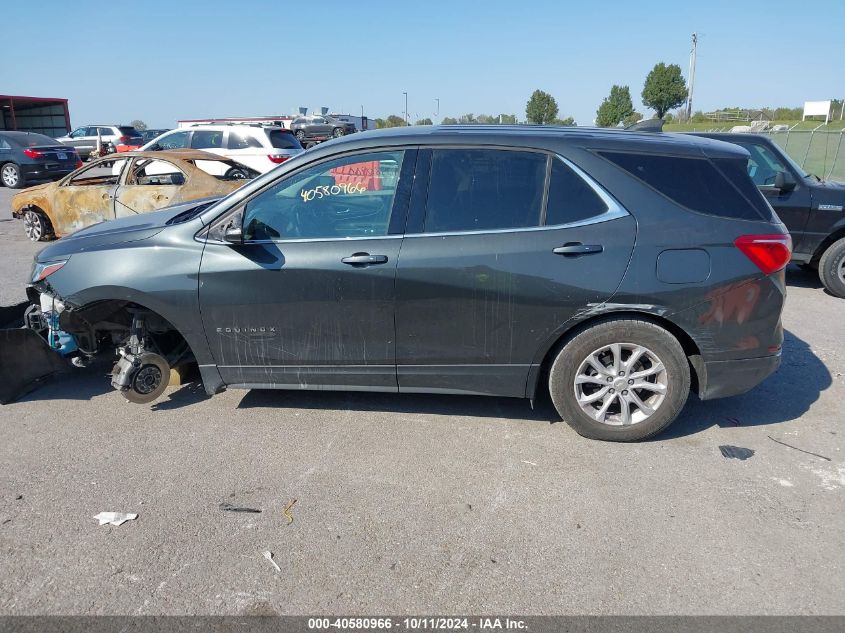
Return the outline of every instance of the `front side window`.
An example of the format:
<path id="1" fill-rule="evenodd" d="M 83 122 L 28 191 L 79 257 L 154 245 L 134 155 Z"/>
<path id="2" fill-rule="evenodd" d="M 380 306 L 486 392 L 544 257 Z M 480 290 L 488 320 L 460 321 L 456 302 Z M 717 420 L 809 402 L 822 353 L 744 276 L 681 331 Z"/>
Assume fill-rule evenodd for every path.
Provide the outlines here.
<path id="1" fill-rule="evenodd" d="M 778 172 L 786 172 L 786 166 L 766 147 L 760 144 L 738 143 L 744 148 L 750 152 L 750 158 L 747 165 L 748 174 L 757 186 L 769 186 L 774 185 Z"/>
<path id="2" fill-rule="evenodd" d="M 87 135 L 88 128 L 79 128 L 75 130 L 69 135 L 72 138 L 79 138 L 83 137 Z"/>
<path id="3" fill-rule="evenodd" d="M 191 142 L 191 147 L 197 149 L 218 149 L 223 147 L 223 132 L 214 130 L 194 130 Z"/>
<path id="4" fill-rule="evenodd" d="M 432 153 L 431 171 L 424 230 L 428 233 L 503 229 L 535 227 L 539 226 L 547 159 L 545 154 L 531 152 L 482 149 L 435 149 Z"/>
<path id="5" fill-rule="evenodd" d="M 595 191 L 572 169 L 556 156 L 552 161 L 546 216 L 546 225 L 555 225 L 572 223 L 588 219 L 602 214 L 607 211 L 607 206 Z"/>
<path id="6" fill-rule="evenodd" d="M 152 150 L 166 150 L 187 148 L 189 133 L 188 131 L 181 131 L 169 134 L 159 139 L 151 149 Z"/>
<path id="7" fill-rule="evenodd" d="M 110 128 L 105 127 L 101 127 L 100 126 L 99 131 L 100 136 L 115 136 L 114 131 Z"/>
<path id="8" fill-rule="evenodd" d="M 387 235 L 391 211 L 399 179 L 404 151 L 391 151 L 356 155 L 328 161 L 301 171 L 280 181 L 248 202 L 244 211 L 243 228 L 244 239 L 248 241 L 313 238 L 338 238 L 378 236 Z"/>
<path id="9" fill-rule="evenodd" d="M 66 182 L 66 186 L 110 186 L 118 184 L 120 174 L 126 162 L 126 159 L 120 158 L 109 158 L 104 160 L 95 162 L 91 165 L 77 172 Z"/>

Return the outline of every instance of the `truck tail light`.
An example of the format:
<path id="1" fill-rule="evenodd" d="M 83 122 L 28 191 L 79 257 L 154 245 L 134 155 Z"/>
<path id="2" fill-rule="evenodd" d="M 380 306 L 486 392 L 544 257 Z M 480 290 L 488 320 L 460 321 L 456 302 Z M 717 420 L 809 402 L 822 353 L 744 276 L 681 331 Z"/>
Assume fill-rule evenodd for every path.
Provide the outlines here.
<path id="1" fill-rule="evenodd" d="M 44 152 L 29 148 L 23 150 L 24 154 L 30 158 L 40 158 L 44 157 Z"/>
<path id="2" fill-rule="evenodd" d="M 268 155 L 269 160 L 274 163 L 276 164 L 280 164 L 284 162 L 290 158 L 289 156 L 285 155 Z"/>
<path id="3" fill-rule="evenodd" d="M 766 275 L 773 273 L 785 267 L 790 262 L 792 242 L 789 234 L 769 234 L 767 235 L 746 235 L 738 237 L 734 242 L 735 246 L 741 251 Z"/>

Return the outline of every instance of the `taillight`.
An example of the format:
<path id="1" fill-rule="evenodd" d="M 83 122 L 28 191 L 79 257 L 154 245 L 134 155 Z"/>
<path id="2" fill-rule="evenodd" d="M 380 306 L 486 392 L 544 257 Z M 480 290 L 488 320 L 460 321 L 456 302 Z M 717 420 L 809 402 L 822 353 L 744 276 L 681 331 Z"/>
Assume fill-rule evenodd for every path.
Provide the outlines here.
<path id="1" fill-rule="evenodd" d="M 24 154 L 30 158 L 40 158 L 44 156 L 44 152 L 35 149 L 27 148 L 23 150 Z"/>
<path id="2" fill-rule="evenodd" d="M 122 136 L 118 138 L 121 143 L 125 143 L 129 141 L 131 137 L 127 136 Z"/>
<path id="3" fill-rule="evenodd" d="M 83 166 L 83 163 L 80 158 L 77 157 L 75 166 L 77 169 Z"/>
<path id="4" fill-rule="evenodd" d="M 290 158 L 289 156 L 285 155 L 268 155 L 269 160 L 274 163 L 279 164 L 284 162 Z"/>
<path id="5" fill-rule="evenodd" d="M 734 244 L 740 250 L 764 273 L 768 275 L 782 269 L 789 263 L 791 256 L 791 237 L 787 234 L 772 234 L 768 235 L 746 235 L 736 238 Z"/>

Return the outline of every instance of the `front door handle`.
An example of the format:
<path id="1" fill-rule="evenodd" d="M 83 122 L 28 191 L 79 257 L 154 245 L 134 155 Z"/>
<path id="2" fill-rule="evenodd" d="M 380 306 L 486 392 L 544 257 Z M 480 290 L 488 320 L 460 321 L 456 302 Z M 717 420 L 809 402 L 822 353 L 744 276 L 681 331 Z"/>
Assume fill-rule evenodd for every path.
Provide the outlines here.
<path id="1" fill-rule="evenodd" d="M 356 253 L 352 255 L 341 259 L 342 263 L 350 265 L 365 265 L 382 264 L 388 262 L 388 257 L 385 255 L 371 255 L 367 253 Z"/>
<path id="2" fill-rule="evenodd" d="M 572 243 L 567 243 L 562 246 L 553 249 L 553 253 L 565 256 L 574 257 L 585 255 L 594 254 L 603 252 L 603 246 L 599 244 L 583 244 L 579 242 Z"/>

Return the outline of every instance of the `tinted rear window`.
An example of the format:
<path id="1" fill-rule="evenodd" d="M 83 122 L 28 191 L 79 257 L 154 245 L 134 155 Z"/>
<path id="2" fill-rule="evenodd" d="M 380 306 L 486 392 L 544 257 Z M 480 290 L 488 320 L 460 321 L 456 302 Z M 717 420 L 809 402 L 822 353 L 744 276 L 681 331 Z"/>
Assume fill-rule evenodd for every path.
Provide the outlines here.
<path id="1" fill-rule="evenodd" d="M 538 153 L 518 151 L 445 149 L 433 151 L 424 232 L 449 232 L 531 227 L 539 224 L 547 156 Z"/>
<path id="2" fill-rule="evenodd" d="M 56 145 L 60 145 L 57 141 L 45 135 L 34 133 L 29 133 L 31 134 L 10 136 L 9 139 L 12 143 L 22 147 L 30 147 Z"/>
<path id="3" fill-rule="evenodd" d="M 771 219 L 771 212 L 761 213 L 758 200 L 756 205 L 730 182 L 740 183 L 744 180 L 753 186 L 745 170 L 745 159 L 741 161 L 741 173 L 733 173 L 729 178 L 724 175 L 707 159 L 657 155 L 614 152 L 600 152 L 601 155 L 644 182 L 675 202 L 697 212 L 712 215 L 750 220 Z M 760 193 L 754 187 L 754 194 L 759 199 Z"/>
<path id="4" fill-rule="evenodd" d="M 141 136 L 137 129 L 131 126 L 120 126 L 118 128 L 122 135 L 131 136 Z"/>
<path id="5" fill-rule="evenodd" d="M 292 133 L 285 131 L 277 130 L 273 130 L 268 132 L 271 144 L 274 148 L 281 149 L 301 149 L 301 145 L 297 140 Z"/>
<path id="6" fill-rule="evenodd" d="M 552 164 L 546 218 L 546 225 L 555 225 L 576 222 L 597 216 L 607 211 L 607 206 L 593 189 L 579 176 L 559 158 L 554 158 Z"/>

